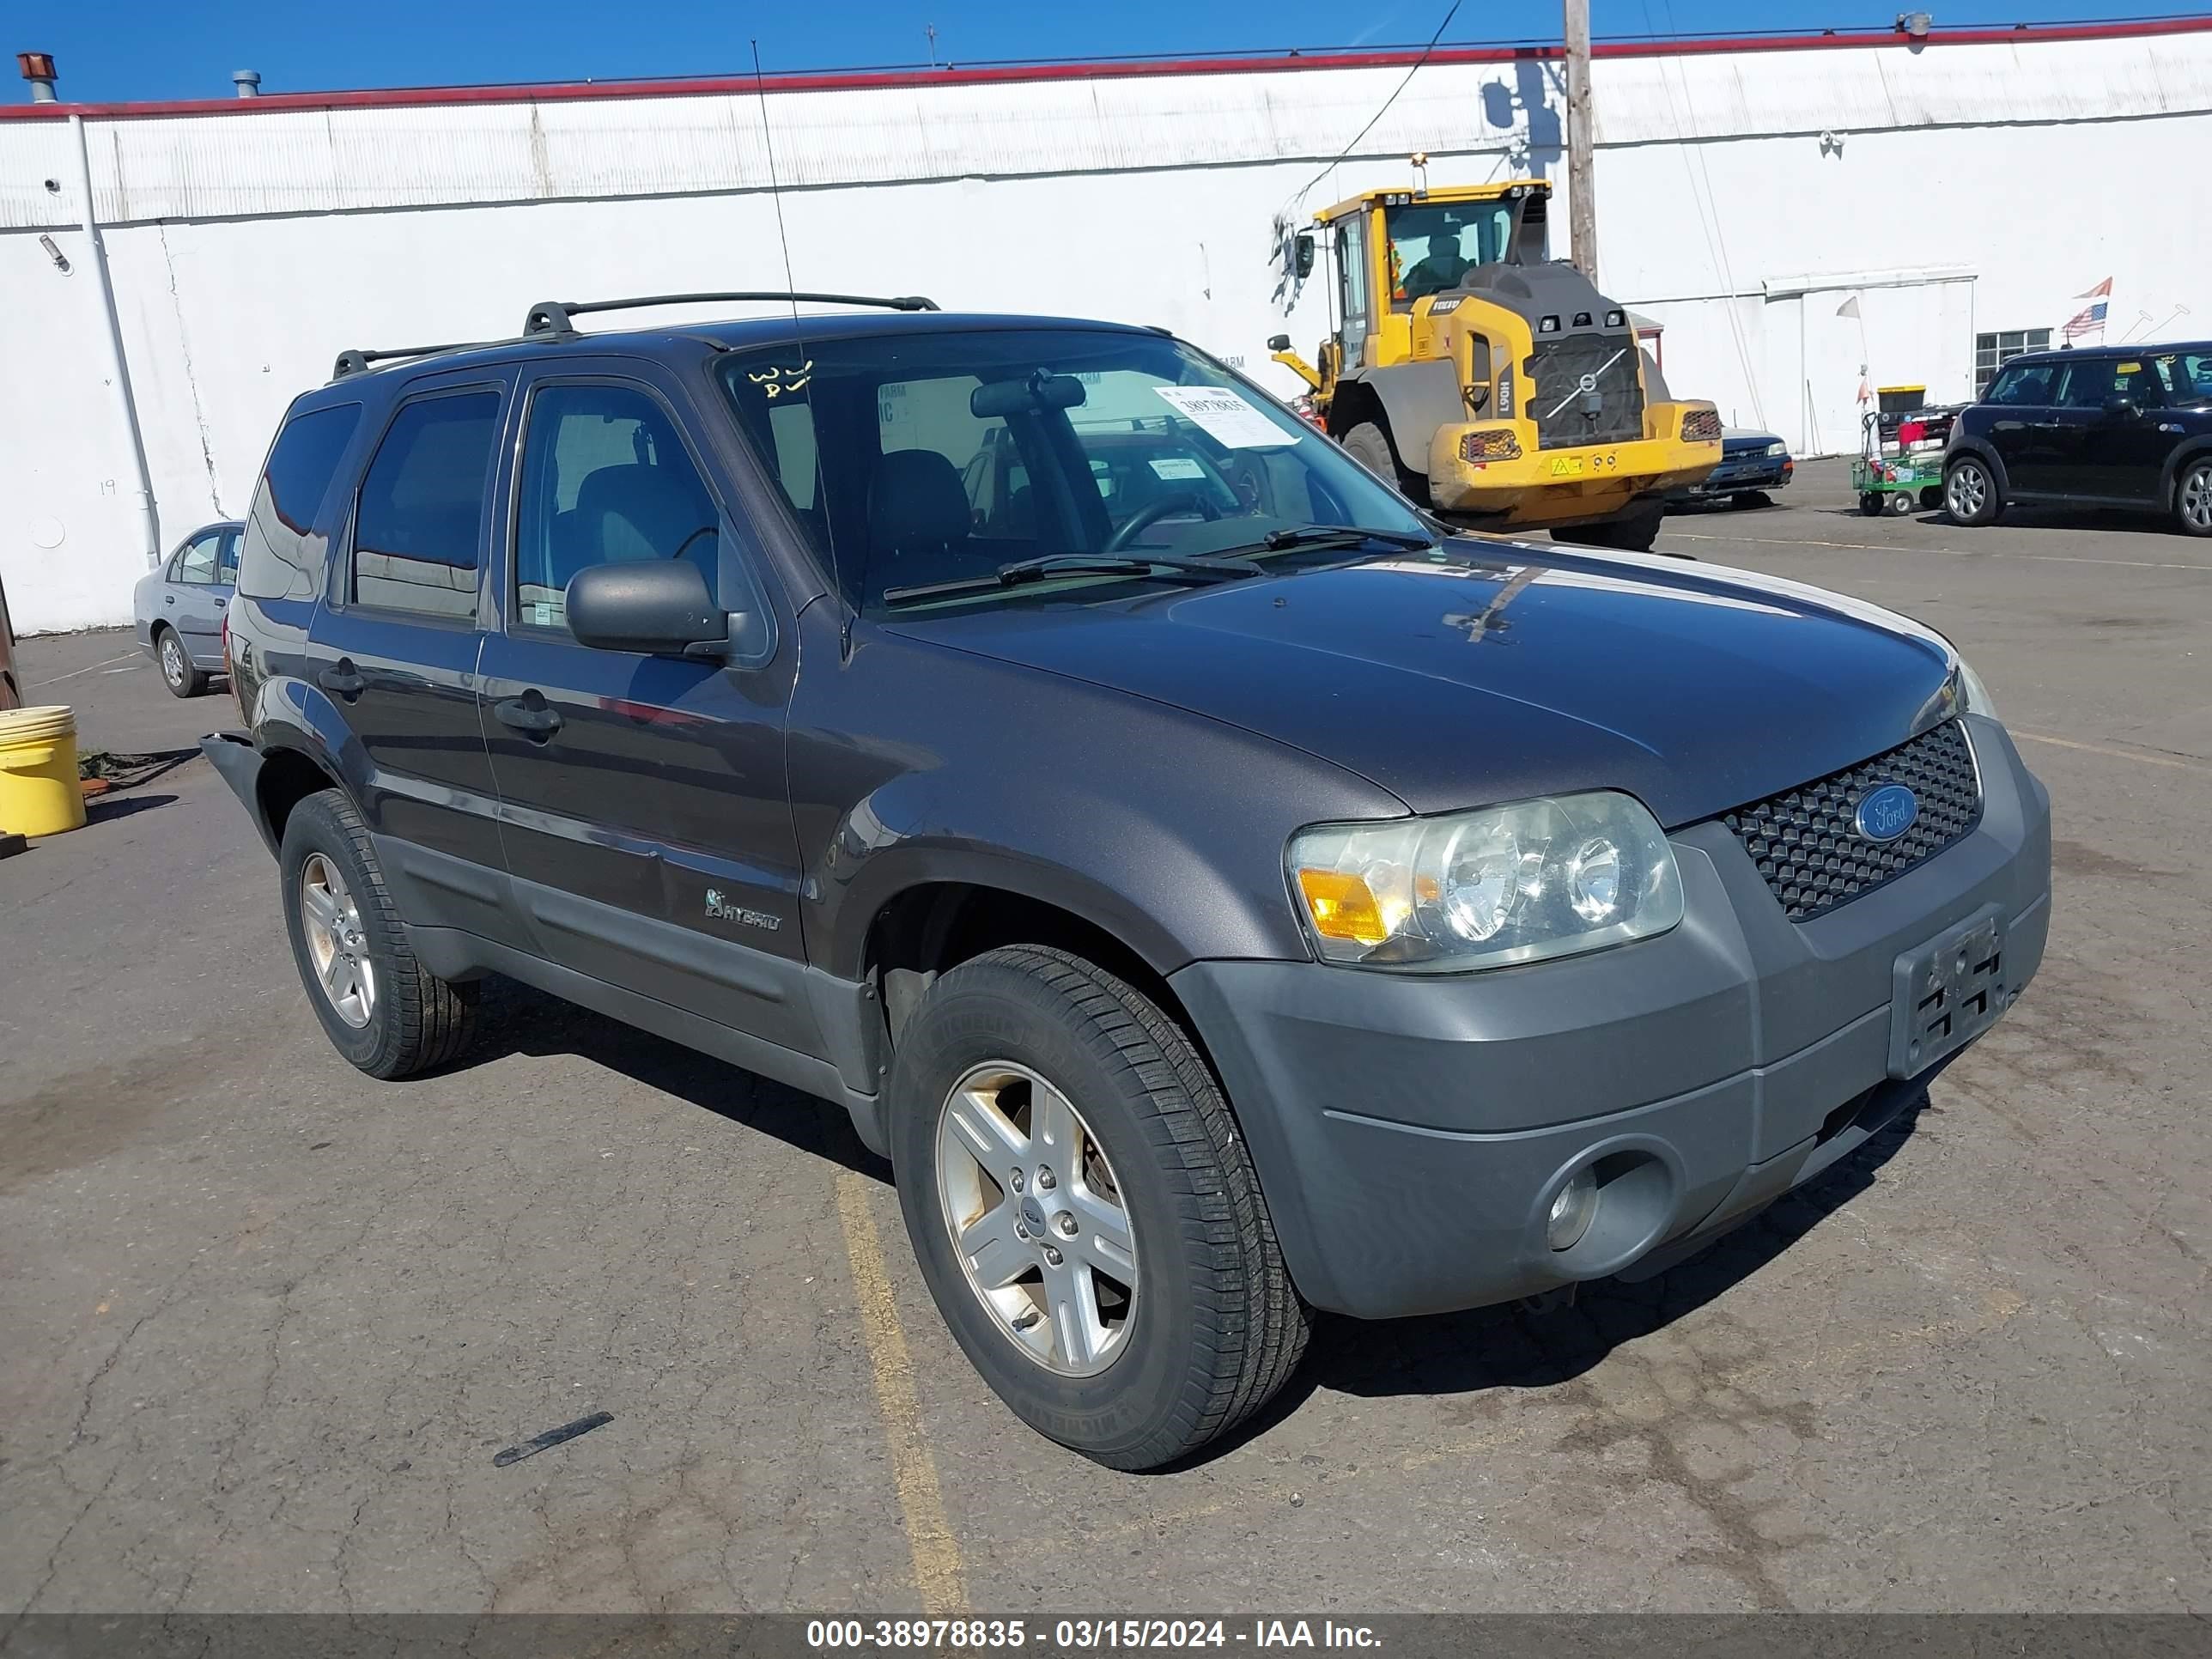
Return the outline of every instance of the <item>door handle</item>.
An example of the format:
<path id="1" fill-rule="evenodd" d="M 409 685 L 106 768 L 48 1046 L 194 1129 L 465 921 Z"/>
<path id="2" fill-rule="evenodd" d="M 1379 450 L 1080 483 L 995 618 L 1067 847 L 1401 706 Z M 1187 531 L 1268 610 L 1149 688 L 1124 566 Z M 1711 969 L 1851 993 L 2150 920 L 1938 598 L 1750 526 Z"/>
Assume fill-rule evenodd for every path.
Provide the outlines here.
<path id="1" fill-rule="evenodd" d="M 563 721 L 558 711 L 539 702 L 534 704 L 522 698 L 501 700 L 494 705 L 494 715 L 503 724 L 538 741 L 547 741 L 562 727 Z"/>
<path id="2" fill-rule="evenodd" d="M 354 669 L 349 659 L 342 659 L 334 666 L 322 670 L 318 676 L 318 683 L 326 690 L 348 701 L 356 697 L 366 689 L 367 680 Z"/>

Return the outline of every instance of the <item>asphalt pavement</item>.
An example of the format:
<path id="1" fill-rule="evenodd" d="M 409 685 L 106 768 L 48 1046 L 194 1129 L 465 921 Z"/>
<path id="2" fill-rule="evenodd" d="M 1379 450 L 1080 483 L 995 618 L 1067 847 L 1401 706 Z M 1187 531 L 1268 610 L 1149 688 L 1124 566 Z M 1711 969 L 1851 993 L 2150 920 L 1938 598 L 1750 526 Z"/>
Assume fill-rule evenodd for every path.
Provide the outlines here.
<path id="1" fill-rule="evenodd" d="M 1837 465 L 1818 463 L 1771 508 L 1670 517 L 1661 549 L 1838 588 L 1924 618 L 1961 644 L 2055 797 L 2057 916 L 2041 975 L 2005 1023 L 1937 1080 L 1929 1103 L 1812 1189 L 1657 1281 L 1589 1289 L 1571 1310 L 1322 1327 L 1302 1376 L 1255 1428 L 1196 1466 L 1153 1477 L 1110 1474 L 1030 1434 L 997 1404 L 950 1341 L 912 1267 L 887 1179 L 832 1108 L 523 989 L 495 985 L 477 1048 L 444 1075 L 380 1085 L 350 1071 L 322 1038 L 285 945 L 271 861 L 204 759 L 186 760 L 0 870 L 0 1609 L 1224 1613 L 1282 1610 L 2212 1610 L 2211 1144 L 2205 937 L 2212 855 L 2212 544 L 2120 519 L 2048 515 L 1985 531 L 1857 514 Z M 158 753 L 237 718 L 225 696 L 177 702 L 121 635 L 27 641 L 19 652 L 32 700 L 72 702 L 87 746 Z M 499 1452 L 596 1412 L 605 1425 L 520 1462 Z"/>

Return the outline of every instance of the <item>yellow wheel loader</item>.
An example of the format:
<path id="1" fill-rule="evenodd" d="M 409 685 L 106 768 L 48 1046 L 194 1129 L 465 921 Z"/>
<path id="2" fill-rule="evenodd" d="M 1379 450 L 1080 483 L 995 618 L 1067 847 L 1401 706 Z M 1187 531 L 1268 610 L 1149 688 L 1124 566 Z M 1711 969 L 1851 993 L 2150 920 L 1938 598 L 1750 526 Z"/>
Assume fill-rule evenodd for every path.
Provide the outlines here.
<path id="1" fill-rule="evenodd" d="M 1556 539 L 1641 550 L 1653 545 L 1666 490 L 1701 481 L 1721 459 L 1721 424 L 1713 404 L 1672 400 L 1624 309 L 1547 250 L 1548 182 L 1526 179 L 1488 185 L 1370 191 L 1326 210 L 1293 242 L 1298 276 L 1312 272 L 1316 234 L 1328 238 L 1334 272 L 1330 309 L 1334 330 L 1310 365 L 1278 334 L 1268 349 L 1310 384 L 1316 417 L 1345 448 L 1416 501 L 1469 527 L 1510 532 L 1549 530 Z"/>

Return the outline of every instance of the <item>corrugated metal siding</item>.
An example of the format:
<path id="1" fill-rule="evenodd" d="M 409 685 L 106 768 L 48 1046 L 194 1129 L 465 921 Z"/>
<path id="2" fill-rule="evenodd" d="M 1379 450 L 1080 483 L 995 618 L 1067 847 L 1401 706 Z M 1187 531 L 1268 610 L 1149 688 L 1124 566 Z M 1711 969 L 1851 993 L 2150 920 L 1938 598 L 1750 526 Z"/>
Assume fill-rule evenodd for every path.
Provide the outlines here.
<path id="1" fill-rule="evenodd" d="M 103 222 L 120 222 L 765 189 L 769 182 L 759 98 L 713 94 L 169 116 L 93 122 L 95 193 Z M 1405 79 L 1401 68 L 1367 68 L 780 93 L 764 100 L 786 187 L 1243 164 L 1334 155 Z M 1599 143 L 1610 148 L 1800 132 L 2121 118 L 2212 110 L 2212 33 L 2150 39 L 1765 52 L 1601 59 L 1595 70 Z M 1454 175 L 1485 177 L 1556 154 L 1563 106 L 1555 61 L 1426 66 L 1358 146 L 1358 156 L 1489 156 Z M 55 121 L 0 123 L 0 228 L 65 225 L 76 217 L 66 126 Z"/>

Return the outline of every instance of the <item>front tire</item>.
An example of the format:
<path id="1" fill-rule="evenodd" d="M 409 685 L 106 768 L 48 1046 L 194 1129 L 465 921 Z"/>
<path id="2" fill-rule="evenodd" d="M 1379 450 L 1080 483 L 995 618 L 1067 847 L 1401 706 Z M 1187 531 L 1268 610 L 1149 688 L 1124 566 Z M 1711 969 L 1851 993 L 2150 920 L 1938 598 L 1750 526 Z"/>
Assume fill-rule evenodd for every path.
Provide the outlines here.
<path id="1" fill-rule="evenodd" d="M 2212 456 L 2202 456 L 2187 462 L 2176 481 L 2174 502 L 2176 520 L 2182 533 L 2196 537 L 2212 537 Z"/>
<path id="2" fill-rule="evenodd" d="M 889 1088 L 896 1186 L 921 1274 L 957 1342 L 1002 1401 L 1039 1432 L 1115 1469 L 1152 1469 L 1187 1456 L 1249 1418 L 1283 1386 L 1304 1353 L 1310 1320 L 1287 1276 L 1249 1158 L 1222 1095 L 1188 1036 L 1142 992 L 1085 960 L 1056 950 L 1019 945 L 988 952 L 941 976 L 904 1026 Z"/>
<path id="3" fill-rule="evenodd" d="M 1995 520 L 2002 507 L 1996 480 L 1988 465 L 1976 456 L 1966 455 L 1953 462 L 1946 472 L 1944 488 L 1944 509 L 1954 522 L 1968 526 L 1984 526 Z"/>
<path id="4" fill-rule="evenodd" d="M 423 969 L 408 944 L 364 825 L 350 799 L 335 787 L 308 796 L 294 806 L 285 823 L 279 854 L 283 907 L 293 951 L 309 1001 L 333 1045 L 356 1067 L 379 1079 L 397 1079 L 447 1063 L 462 1050 L 471 1031 L 477 988 L 450 983 Z"/>
<path id="5" fill-rule="evenodd" d="M 1912 512 L 1917 506 L 1917 499 L 1912 493 L 1902 489 L 1893 493 L 1887 497 L 1887 508 L 1893 516 L 1903 517 Z"/>
<path id="6" fill-rule="evenodd" d="M 1375 422 L 1363 422 L 1350 428 L 1340 441 L 1340 447 L 1382 478 L 1392 482 L 1401 495 L 1420 507 L 1431 504 L 1426 476 L 1417 476 L 1400 465 L 1388 433 Z"/>
<path id="7" fill-rule="evenodd" d="M 155 647 L 157 659 L 165 685 L 173 697 L 190 698 L 204 694 L 209 684 L 209 675 L 193 666 L 176 629 L 164 626 L 156 632 Z"/>

